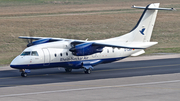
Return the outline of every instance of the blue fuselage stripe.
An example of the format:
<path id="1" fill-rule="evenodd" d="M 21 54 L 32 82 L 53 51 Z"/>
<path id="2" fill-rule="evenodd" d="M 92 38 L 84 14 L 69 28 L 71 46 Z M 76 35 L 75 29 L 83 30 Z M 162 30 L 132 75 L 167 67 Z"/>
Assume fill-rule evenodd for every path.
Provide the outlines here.
<path id="1" fill-rule="evenodd" d="M 88 64 L 94 66 L 100 64 L 113 62 L 119 60 L 126 58 L 127 57 L 118 57 L 120 58 L 115 58 L 101 59 L 87 60 L 79 61 L 75 61 L 59 62 L 55 63 L 43 64 L 44 63 L 39 64 L 35 64 L 19 65 L 10 65 L 10 67 L 18 69 L 41 69 L 45 68 L 60 67 L 68 68 L 77 69 L 82 68 L 82 65 L 79 64 L 78 66 L 78 63 L 83 62 L 88 62 L 92 64 Z M 97 62 L 93 62 L 96 61 L 99 60 L 101 60 Z M 74 65 L 71 65 L 72 64 Z"/>

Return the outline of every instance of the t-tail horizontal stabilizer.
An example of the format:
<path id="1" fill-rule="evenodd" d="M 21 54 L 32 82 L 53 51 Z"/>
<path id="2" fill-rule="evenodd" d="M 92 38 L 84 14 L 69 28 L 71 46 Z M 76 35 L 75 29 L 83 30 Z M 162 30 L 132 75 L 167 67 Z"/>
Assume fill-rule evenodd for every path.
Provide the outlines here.
<path id="1" fill-rule="evenodd" d="M 168 11 L 177 10 L 174 8 L 147 8 L 149 10 L 170 10 Z M 147 7 L 142 7 L 133 5 L 132 8 L 143 9 L 147 9 L 145 8 Z"/>

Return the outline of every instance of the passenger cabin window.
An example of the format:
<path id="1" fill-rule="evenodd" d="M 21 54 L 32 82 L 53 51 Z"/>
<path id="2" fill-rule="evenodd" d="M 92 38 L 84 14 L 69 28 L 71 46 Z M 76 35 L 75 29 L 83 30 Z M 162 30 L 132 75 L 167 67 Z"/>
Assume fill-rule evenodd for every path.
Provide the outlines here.
<path id="1" fill-rule="evenodd" d="M 68 53 L 66 51 L 66 56 L 68 56 Z"/>
<path id="2" fill-rule="evenodd" d="M 25 51 L 27 52 L 23 52 L 20 56 L 29 56 L 31 52 L 29 51 Z"/>
<path id="3" fill-rule="evenodd" d="M 38 51 L 32 51 L 31 56 L 39 56 L 37 52 Z"/>

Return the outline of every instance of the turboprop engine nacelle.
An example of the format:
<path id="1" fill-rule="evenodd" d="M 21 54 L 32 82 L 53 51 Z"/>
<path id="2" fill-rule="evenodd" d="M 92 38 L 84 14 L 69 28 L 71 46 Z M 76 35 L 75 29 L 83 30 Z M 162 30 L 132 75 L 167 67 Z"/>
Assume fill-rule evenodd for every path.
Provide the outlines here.
<path id="1" fill-rule="evenodd" d="M 93 43 L 89 42 L 91 43 L 84 43 L 77 45 L 74 47 L 68 50 L 71 51 L 73 55 L 77 56 L 81 56 L 92 55 L 92 54 L 102 52 L 104 47 L 100 46 L 93 46 Z"/>

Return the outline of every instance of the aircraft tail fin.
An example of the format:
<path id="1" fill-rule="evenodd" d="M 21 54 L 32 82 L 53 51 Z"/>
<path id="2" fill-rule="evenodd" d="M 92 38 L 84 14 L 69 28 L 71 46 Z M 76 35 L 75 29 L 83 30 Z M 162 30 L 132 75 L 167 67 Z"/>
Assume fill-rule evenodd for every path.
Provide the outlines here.
<path id="1" fill-rule="evenodd" d="M 144 11 L 135 27 L 131 30 L 129 34 L 131 35 L 129 37 L 132 39 L 129 41 L 138 42 L 149 42 L 152 34 L 153 28 L 154 27 L 157 14 L 158 10 L 175 10 L 172 8 L 159 8 L 160 3 L 152 3 L 154 4 L 150 4 L 145 7 L 140 7 L 134 6 L 131 8 L 144 9 Z"/>

